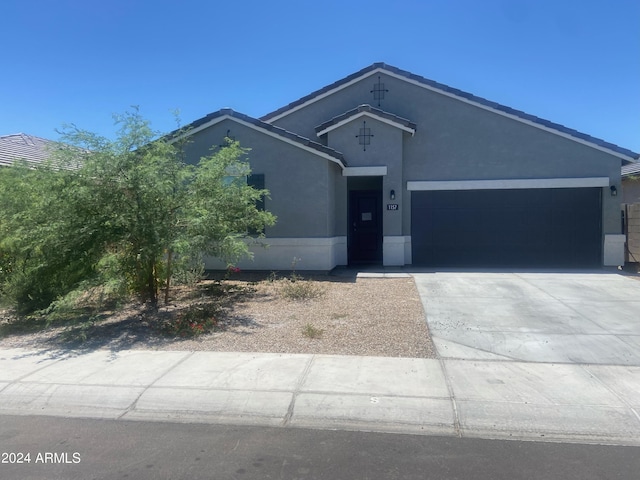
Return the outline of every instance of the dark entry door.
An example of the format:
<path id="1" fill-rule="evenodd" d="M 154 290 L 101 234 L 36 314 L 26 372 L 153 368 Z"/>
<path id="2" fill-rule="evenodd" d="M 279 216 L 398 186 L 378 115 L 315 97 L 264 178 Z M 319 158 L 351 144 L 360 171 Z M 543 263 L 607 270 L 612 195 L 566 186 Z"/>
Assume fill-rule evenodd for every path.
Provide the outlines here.
<path id="1" fill-rule="evenodd" d="M 349 198 L 349 243 L 348 247 L 349 263 L 376 263 L 382 261 L 382 199 L 380 191 L 350 191 Z"/>

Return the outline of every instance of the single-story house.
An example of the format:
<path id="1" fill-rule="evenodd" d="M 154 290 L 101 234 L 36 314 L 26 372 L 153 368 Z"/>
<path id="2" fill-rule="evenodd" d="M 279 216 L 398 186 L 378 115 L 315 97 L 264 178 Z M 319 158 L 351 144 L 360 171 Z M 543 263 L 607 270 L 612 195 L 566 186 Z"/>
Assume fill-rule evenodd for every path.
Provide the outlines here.
<path id="1" fill-rule="evenodd" d="M 490 101 L 383 63 L 376 63 L 257 119 L 225 108 L 190 123 L 188 154 L 195 162 L 228 135 L 251 149 L 252 182 L 271 191 L 264 206 L 278 217 L 277 223 L 265 230 L 267 248 L 254 247 L 255 259 L 239 263 L 240 268 L 274 270 L 291 268 L 292 262 L 300 270 L 329 270 L 337 266 L 373 263 L 387 266 L 470 267 L 589 267 L 624 264 L 624 243 L 620 214 L 621 166 L 638 161 L 639 154 L 563 126 Z M 208 268 L 220 266 L 215 260 L 209 260 Z"/>

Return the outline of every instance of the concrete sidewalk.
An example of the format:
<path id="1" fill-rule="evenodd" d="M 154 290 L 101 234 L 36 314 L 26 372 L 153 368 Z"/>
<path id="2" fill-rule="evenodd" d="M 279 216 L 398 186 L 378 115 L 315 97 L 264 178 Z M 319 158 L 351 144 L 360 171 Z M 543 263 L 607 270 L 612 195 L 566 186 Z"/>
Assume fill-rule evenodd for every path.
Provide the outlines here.
<path id="1" fill-rule="evenodd" d="M 97 351 L 85 354 L 56 356 L 50 353 L 0 349 L 0 414 L 44 415 L 134 420 L 138 419 L 206 423 L 219 423 L 357 430 L 457 436 L 640 445 L 640 367 L 513 362 L 491 360 L 419 359 L 343 356 L 240 353 L 135 351 Z"/>

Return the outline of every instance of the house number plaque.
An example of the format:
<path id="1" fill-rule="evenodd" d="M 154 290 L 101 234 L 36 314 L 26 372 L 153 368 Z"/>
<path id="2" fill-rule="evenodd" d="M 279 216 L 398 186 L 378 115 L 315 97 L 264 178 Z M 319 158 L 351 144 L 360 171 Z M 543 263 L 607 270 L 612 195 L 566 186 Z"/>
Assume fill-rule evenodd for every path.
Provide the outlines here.
<path id="1" fill-rule="evenodd" d="M 387 210 L 399 210 L 399 205 L 397 204 L 387 204 Z"/>

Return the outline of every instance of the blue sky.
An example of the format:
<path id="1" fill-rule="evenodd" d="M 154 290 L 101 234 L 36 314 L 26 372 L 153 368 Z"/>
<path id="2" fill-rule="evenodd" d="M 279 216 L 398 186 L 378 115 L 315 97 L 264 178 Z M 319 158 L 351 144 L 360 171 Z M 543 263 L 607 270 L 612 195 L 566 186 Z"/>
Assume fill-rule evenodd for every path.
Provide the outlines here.
<path id="1" fill-rule="evenodd" d="M 157 130 L 165 132 L 176 127 L 172 111 L 179 109 L 183 124 L 226 106 L 256 118 L 378 61 L 386 63 L 640 152 L 640 3 L 636 0 L 315 0 L 229 1 L 163 0 L 3 0 L 0 42 L 6 55 L 0 73 L 0 135 L 22 132 L 53 139 L 63 123 L 71 123 L 106 136 L 114 136 L 112 116 L 136 104 Z"/>

